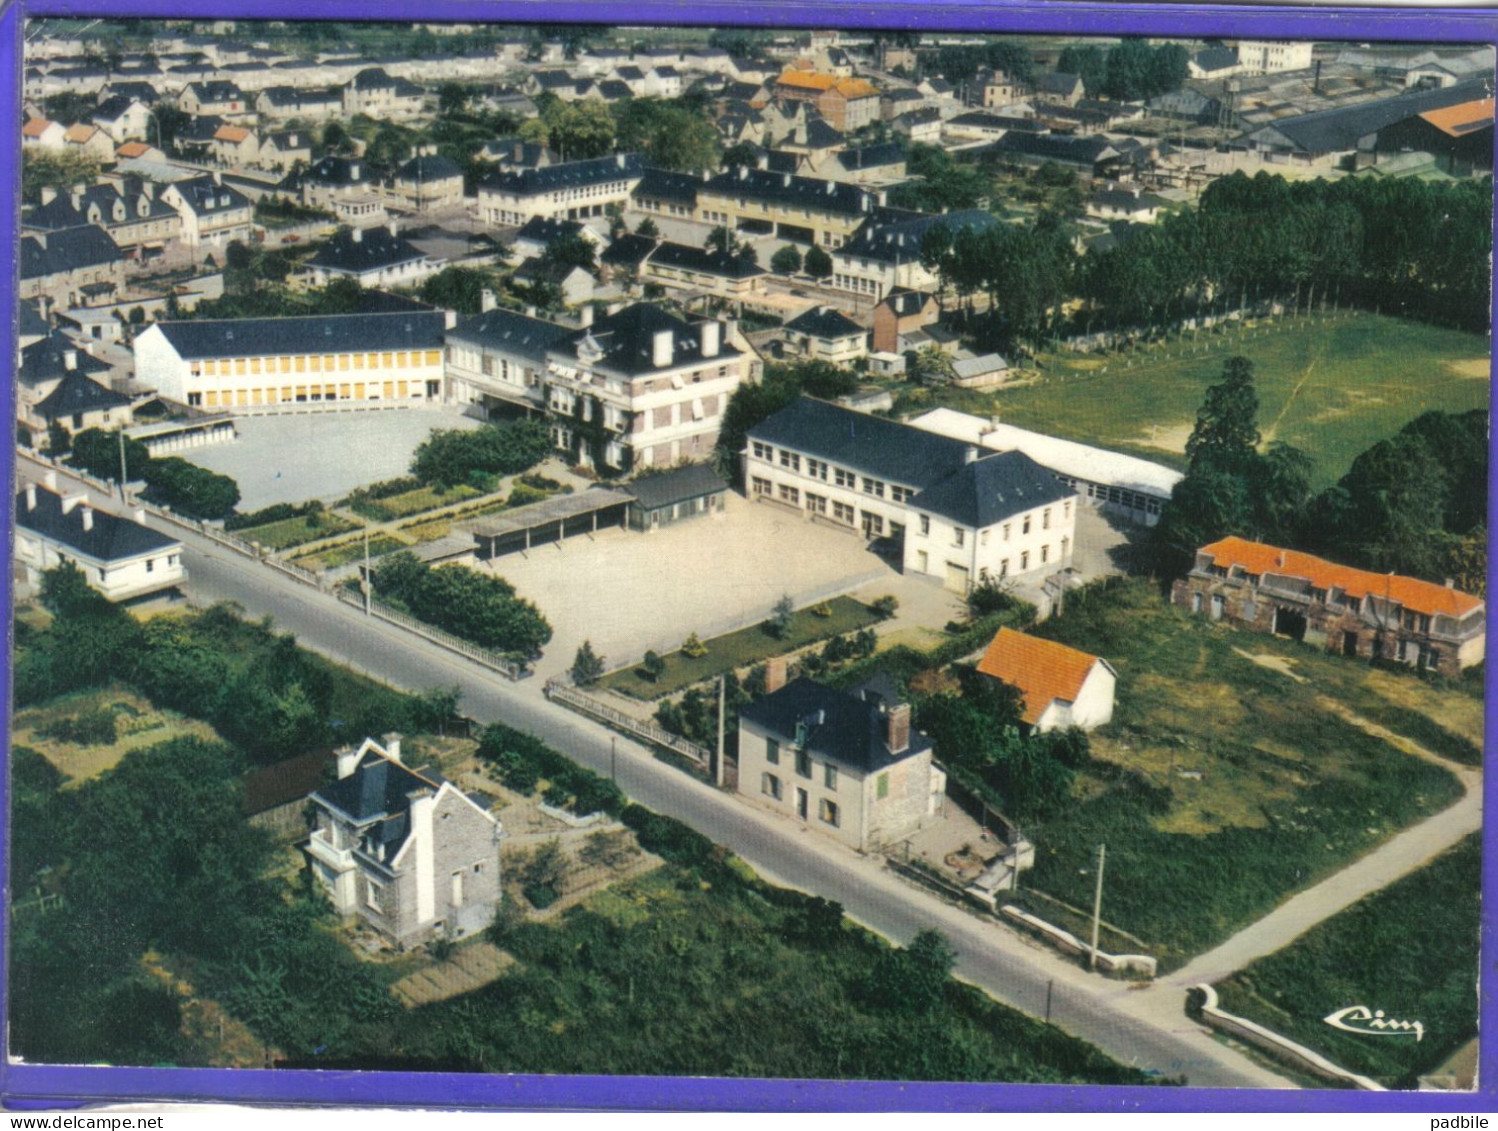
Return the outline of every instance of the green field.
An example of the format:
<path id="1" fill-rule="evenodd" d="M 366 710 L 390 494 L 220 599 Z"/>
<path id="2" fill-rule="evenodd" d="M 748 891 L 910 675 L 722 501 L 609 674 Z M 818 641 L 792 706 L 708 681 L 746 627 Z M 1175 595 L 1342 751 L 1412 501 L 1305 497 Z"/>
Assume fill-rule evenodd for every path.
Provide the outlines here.
<path id="1" fill-rule="evenodd" d="M 459 503 L 479 496 L 482 492 L 464 483 L 450 488 L 427 486 L 374 500 L 362 500 L 350 503 L 350 508 L 364 517 L 377 521 L 388 521 Z"/>
<path id="2" fill-rule="evenodd" d="M 1489 406 L 1489 344 L 1480 336 L 1372 314 L 1346 312 L 1333 318 L 1281 319 L 1272 326 L 1191 337 L 1104 358 L 1043 354 L 1043 375 L 1037 383 L 987 394 L 958 390 L 906 395 L 901 405 L 909 411 L 940 402 L 969 412 L 998 415 L 1006 423 L 1129 452 L 1182 467 L 1183 451 L 1206 387 L 1220 380 L 1223 360 L 1239 353 L 1254 362 L 1260 405 L 1258 423 L 1263 437 L 1300 447 L 1316 459 L 1314 485 L 1319 489 L 1341 478 L 1358 454 L 1427 410 L 1462 411 Z"/>
<path id="3" fill-rule="evenodd" d="M 825 603 L 831 615 L 819 617 L 810 606 L 795 613 L 790 628 L 783 638 L 773 637 L 761 623 L 705 641 L 708 650 L 705 655 L 694 658 L 677 651 L 665 655 L 666 667 L 658 681 L 654 681 L 639 667 L 622 668 L 599 681 L 603 687 L 644 699 L 657 699 L 732 670 L 752 665 L 824 639 L 865 628 L 881 619 L 871 608 L 849 597 L 837 597 Z"/>
<path id="4" fill-rule="evenodd" d="M 365 553 L 365 543 L 361 538 L 311 554 L 292 559 L 294 564 L 310 570 L 318 571 L 337 567 L 361 559 Z M 369 538 L 368 552 L 371 559 L 407 547 L 407 543 L 390 536 L 382 534 Z"/>
<path id="5" fill-rule="evenodd" d="M 1097 847 L 1106 843 L 1108 866 L 1103 918 L 1148 942 L 1167 970 L 1223 940 L 1295 892 L 1322 879 L 1411 823 L 1454 802 L 1461 787 L 1448 771 L 1367 733 L 1338 712 L 1346 708 L 1402 734 L 1401 719 L 1438 720 L 1451 741 L 1481 742 L 1480 702 L 1464 690 L 1440 687 L 1297 644 L 1214 625 L 1166 605 L 1145 582 L 1084 591 L 1036 632 L 1107 658 L 1119 674 L 1114 721 L 1092 735 L 1093 764 L 1080 774 L 1072 807 L 1025 830 L 1038 849 L 1029 885 L 1080 908 L 1091 907 Z"/>
<path id="6" fill-rule="evenodd" d="M 247 541 L 254 541 L 271 550 L 281 550 L 356 529 L 355 524 L 337 515 L 320 511 L 317 515 L 304 515 L 252 527 L 235 532 L 236 536 Z"/>
<path id="7" fill-rule="evenodd" d="M 1319 1052 L 1340 1066 L 1372 1077 L 1388 1087 L 1413 1088 L 1419 1075 L 1430 1072 L 1477 1033 L 1481 862 L 1481 838 L 1476 833 L 1432 863 L 1321 924 L 1284 949 L 1247 967 L 1217 987 L 1223 1008 L 1256 1021 Z M 1325 1016 L 1356 1004 L 1383 1011 L 1387 1017 L 1422 1023 L 1422 1036 L 1357 1035 L 1325 1024 Z"/>

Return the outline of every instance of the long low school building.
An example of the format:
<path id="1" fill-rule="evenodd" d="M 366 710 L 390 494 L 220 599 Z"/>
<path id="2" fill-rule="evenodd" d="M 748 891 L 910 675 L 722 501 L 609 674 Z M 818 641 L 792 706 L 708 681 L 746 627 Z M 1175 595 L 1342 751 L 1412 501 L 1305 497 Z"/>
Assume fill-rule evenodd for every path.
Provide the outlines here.
<path id="1" fill-rule="evenodd" d="M 280 318 L 160 322 L 139 335 L 135 342 L 136 377 L 165 397 L 190 406 L 244 413 L 328 408 L 417 406 L 441 400 L 444 374 L 443 352 L 446 321 L 443 312 L 399 312 Z"/>

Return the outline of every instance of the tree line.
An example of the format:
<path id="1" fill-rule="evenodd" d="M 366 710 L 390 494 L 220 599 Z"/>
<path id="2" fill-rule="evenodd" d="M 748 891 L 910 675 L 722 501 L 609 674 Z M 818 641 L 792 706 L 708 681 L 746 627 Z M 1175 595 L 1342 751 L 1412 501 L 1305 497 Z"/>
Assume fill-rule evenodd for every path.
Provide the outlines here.
<path id="1" fill-rule="evenodd" d="M 212 520 L 224 518 L 232 513 L 240 500 L 240 490 L 234 479 L 205 469 L 178 457 L 153 457 L 141 441 L 126 437 L 123 441 L 125 475 L 130 481 L 144 480 L 147 486 L 144 496 L 194 518 Z M 122 464 L 120 434 L 90 427 L 71 438 L 70 463 L 98 479 L 119 481 Z M 53 454 L 60 454 L 54 443 Z"/>
<path id="2" fill-rule="evenodd" d="M 399 551 L 384 557 L 374 571 L 373 585 L 382 600 L 428 624 L 487 648 L 528 658 L 538 655 L 553 634 L 549 623 L 533 604 L 518 597 L 514 588 L 504 580 L 457 564 L 431 568 L 410 551 Z"/>
<path id="3" fill-rule="evenodd" d="M 1144 39 L 1126 38 L 1114 46 L 1105 48 L 1097 45 L 1070 45 L 1061 51 L 1056 68 L 1058 72 L 1077 75 L 1082 79 L 1086 95 L 1093 98 L 1102 97 L 1122 101 L 1139 101 L 1179 89 L 1188 78 L 1190 53 L 1180 44 L 1168 43 L 1152 46 Z"/>

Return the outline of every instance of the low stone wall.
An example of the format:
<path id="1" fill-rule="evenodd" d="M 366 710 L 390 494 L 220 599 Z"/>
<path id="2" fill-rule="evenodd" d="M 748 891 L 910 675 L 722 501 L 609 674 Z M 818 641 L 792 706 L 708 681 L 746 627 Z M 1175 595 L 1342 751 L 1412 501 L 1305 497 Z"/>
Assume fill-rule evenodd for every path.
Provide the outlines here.
<path id="1" fill-rule="evenodd" d="M 605 820 L 607 815 L 601 811 L 596 811 L 592 813 L 580 816 L 569 811 L 542 803 L 538 805 L 539 811 L 573 828 L 585 828 L 599 823 Z"/>
<path id="2" fill-rule="evenodd" d="M 1066 931 L 1010 903 L 1001 909 L 1002 915 L 1035 933 L 1045 941 L 1065 953 L 1080 957 L 1091 955 L 1091 947 Z M 1114 955 L 1099 950 L 1096 955 L 1096 966 L 1106 973 L 1131 972 L 1153 979 L 1156 975 L 1158 961 L 1152 956 L 1135 954 L 1125 955 Z"/>
<path id="3" fill-rule="evenodd" d="M 1369 1091 L 1386 1091 L 1384 1087 L 1371 1079 L 1344 1069 L 1317 1053 L 1257 1023 L 1222 1010 L 1218 1004 L 1218 997 L 1213 986 L 1202 984 L 1192 988 L 1192 994 L 1200 996 L 1202 1017 L 1210 1027 L 1250 1044 L 1289 1065 L 1323 1079 Z"/>

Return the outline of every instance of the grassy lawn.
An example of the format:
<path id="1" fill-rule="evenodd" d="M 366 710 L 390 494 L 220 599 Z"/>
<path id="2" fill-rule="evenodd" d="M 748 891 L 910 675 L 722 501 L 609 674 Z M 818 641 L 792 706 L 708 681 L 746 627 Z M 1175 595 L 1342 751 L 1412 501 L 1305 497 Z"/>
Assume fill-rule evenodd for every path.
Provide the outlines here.
<path id="1" fill-rule="evenodd" d="M 825 603 L 831 616 L 818 616 L 811 607 L 795 612 L 789 632 L 782 638 L 774 638 L 760 623 L 704 642 L 708 650 L 702 657 L 692 658 L 678 651 L 665 655 L 666 667 L 658 682 L 653 682 L 644 670 L 636 667 L 617 670 L 600 681 L 603 687 L 644 699 L 658 699 L 731 670 L 748 666 L 818 641 L 867 627 L 881 620 L 869 607 L 849 597 L 837 597 Z"/>
<path id="2" fill-rule="evenodd" d="M 1368 897 L 1304 935 L 1282 951 L 1256 962 L 1218 986 L 1222 1006 L 1309 1046 L 1341 1066 L 1370 1076 L 1389 1087 L 1415 1088 L 1417 1076 L 1432 1071 L 1477 1032 L 1480 909 L 1481 839 L 1476 833 L 1425 868 Z M 1363 1035 L 1335 1029 L 1323 1020 L 1329 1014 L 1357 1004 L 1384 1011 L 1386 1017 L 1422 1023 L 1422 1037 Z"/>
<path id="3" fill-rule="evenodd" d="M 460 484 L 453 487 L 444 489 L 436 486 L 427 486 L 374 500 L 368 500 L 351 503 L 349 508 L 367 518 L 377 521 L 388 521 L 459 503 L 478 496 L 483 492 L 466 484 Z"/>
<path id="4" fill-rule="evenodd" d="M 669 865 L 598 893 L 549 924 L 527 923 L 509 930 L 500 944 L 519 961 L 495 983 L 461 997 L 411 1010 L 403 1019 L 398 1059 L 380 1059 L 380 1067 L 441 1067 L 497 1072 L 601 1073 L 844 1078 L 939 1079 L 1113 1083 L 1144 1082 L 1144 1077 L 1057 1030 L 997 1004 L 972 987 L 948 981 L 931 1004 L 910 1006 L 894 998 L 906 987 L 880 978 L 889 949 L 876 936 L 846 923 L 829 937 L 807 938 L 800 897 L 764 885 L 744 869 L 714 869 L 710 881 L 695 869 Z"/>
<path id="5" fill-rule="evenodd" d="M 248 528 L 235 532 L 236 536 L 247 541 L 255 541 L 272 550 L 279 550 L 343 533 L 356 528 L 355 524 L 337 515 L 324 512 L 315 516 L 305 515 Z"/>
<path id="6" fill-rule="evenodd" d="M 346 543 L 292 559 L 293 564 L 315 571 L 329 569 L 361 559 L 366 551 L 363 539 L 356 539 Z M 371 558 L 408 547 L 406 543 L 388 535 L 380 534 L 369 539 L 369 554 Z"/>
<path id="7" fill-rule="evenodd" d="M 1105 842 L 1109 853 L 1103 917 L 1149 942 L 1166 969 L 1214 945 L 1273 908 L 1287 895 L 1320 880 L 1414 821 L 1455 801 L 1460 787 L 1450 773 L 1366 733 L 1332 712 L 1336 702 L 1366 715 L 1395 707 L 1383 694 L 1397 692 L 1400 709 L 1468 728 L 1481 719 L 1468 708 L 1463 724 L 1444 718 L 1443 705 L 1465 692 L 1448 690 L 1289 642 L 1225 629 L 1172 608 L 1145 582 L 1131 582 L 1069 602 L 1066 615 L 1043 624 L 1037 632 L 1107 658 L 1119 672 L 1115 721 L 1092 736 L 1093 764 L 1079 776 L 1074 803 L 1066 812 L 1026 830 L 1039 849 L 1029 885 L 1080 908 L 1091 907 L 1097 846 Z M 1299 679 L 1263 664 L 1284 661 Z"/>
<path id="8" fill-rule="evenodd" d="M 94 778 L 115 766 L 128 752 L 188 735 L 217 741 L 218 736 L 211 725 L 152 705 L 148 700 L 121 684 L 70 693 L 18 712 L 13 719 L 12 742 L 36 750 L 74 784 Z M 41 736 L 60 721 L 108 711 L 114 715 L 117 739 L 111 743 L 77 743 Z"/>
<path id="9" fill-rule="evenodd" d="M 1193 356 L 1191 339 L 1104 358 L 1073 355 L 1043 356 L 1044 376 L 1034 383 L 988 394 L 959 390 L 906 394 L 901 405 L 912 410 L 938 403 L 983 415 L 996 414 L 1008 423 L 1085 442 L 1093 442 L 1178 466 L 1206 387 L 1219 381 L 1224 359 L 1239 353 L 1254 362 L 1260 406 L 1258 423 L 1266 441 L 1279 440 L 1304 449 L 1316 459 L 1315 487 L 1337 481 L 1359 453 L 1430 408 L 1457 411 L 1488 407 L 1489 347 L 1483 337 L 1388 317 L 1359 313 L 1330 321 L 1286 319 L 1243 340 L 1236 332 L 1201 334 Z"/>

